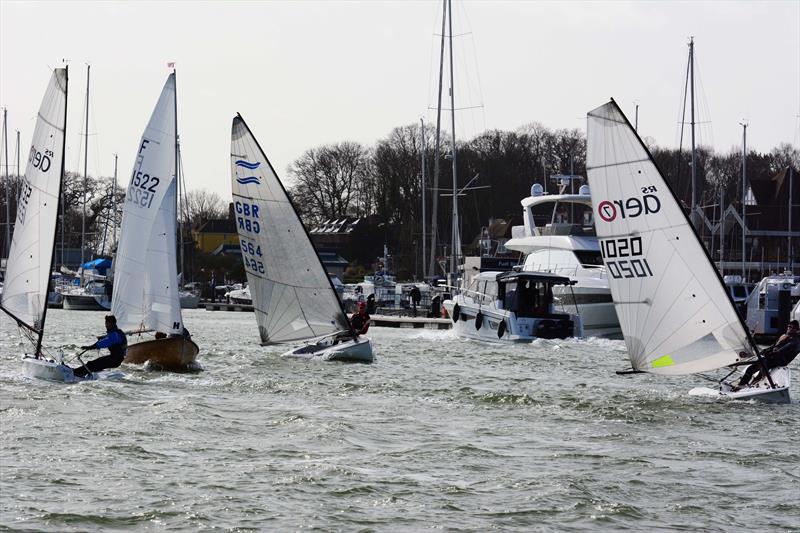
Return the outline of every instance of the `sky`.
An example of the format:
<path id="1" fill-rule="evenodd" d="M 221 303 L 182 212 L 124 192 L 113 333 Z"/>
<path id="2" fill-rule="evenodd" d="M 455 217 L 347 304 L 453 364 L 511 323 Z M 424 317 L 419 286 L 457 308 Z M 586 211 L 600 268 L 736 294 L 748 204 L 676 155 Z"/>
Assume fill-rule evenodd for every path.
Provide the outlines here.
<path id="1" fill-rule="evenodd" d="M 127 184 L 138 142 L 168 74 L 167 62 L 176 62 L 179 124 L 185 177 L 188 189 L 208 189 L 230 199 L 230 132 L 232 116 L 241 113 L 280 175 L 309 148 L 348 140 L 372 145 L 396 127 L 434 118 L 442 1 L 137 1 L 41 2 L 0 0 L 0 106 L 8 109 L 11 165 L 15 164 L 15 131 L 20 130 L 23 155 L 28 151 L 37 111 L 52 68 L 70 65 L 66 169 L 83 172 L 82 137 L 87 64 L 91 65 L 88 174 L 113 176 L 114 154 L 118 154 L 120 185 Z M 632 121 L 639 104 L 639 133 L 666 147 L 677 147 L 690 35 L 695 38 L 699 138 L 722 153 L 741 145 L 742 122 L 746 120 L 748 149 L 767 151 L 781 143 L 800 144 L 800 1 L 725 1 L 555 2 L 454 0 L 453 7 L 456 132 L 459 139 L 471 138 L 487 129 L 515 130 L 534 121 L 552 129 L 585 129 L 585 113 L 614 97 Z"/>

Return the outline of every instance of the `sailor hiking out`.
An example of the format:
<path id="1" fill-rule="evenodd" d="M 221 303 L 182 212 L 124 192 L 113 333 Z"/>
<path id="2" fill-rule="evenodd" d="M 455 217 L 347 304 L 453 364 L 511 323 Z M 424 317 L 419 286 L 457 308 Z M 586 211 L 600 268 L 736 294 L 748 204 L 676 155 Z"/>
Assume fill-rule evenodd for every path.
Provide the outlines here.
<path id="1" fill-rule="evenodd" d="M 106 369 L 119 367 L 123 361 L 127 351 L 127 339 L 123 331 L 118 328 L 115 315 L 107 315 L 105 318 L 106 335 L 91 345 L 81 346 L 81 349 L 86 350 L 107 348 L 110 353 L 88 362 L 86 365 L 73 369 L 75 377 L 85 377 L 89 374 Z"/>
<path id="2" fill-rule="evenodd" d="M 764 350 L 763 365 L 759 362 L 748 366 L 736 387 L 732 387 L 734 391 L 738 390 L 749 385 L 755 376 L 755 383 L 763 377 L 763 371 L 765 366 L 769 371 L 773 368 L 786 366 L 790 364 L 800 352 L 800 334 L 798 334 L 800 326 L 797 320 L 793 320 L 788 323 L 787 329 L 785 334 L 781 336 L 774 346 Z"/>

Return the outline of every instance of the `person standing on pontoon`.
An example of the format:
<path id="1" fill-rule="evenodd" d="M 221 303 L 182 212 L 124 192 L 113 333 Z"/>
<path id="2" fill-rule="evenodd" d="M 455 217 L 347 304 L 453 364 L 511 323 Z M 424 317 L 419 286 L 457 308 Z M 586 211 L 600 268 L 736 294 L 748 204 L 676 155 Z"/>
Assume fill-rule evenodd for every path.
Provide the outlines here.
<path id="1" fill-rule="evenodd" d="M 759 362 L 749 365 L 741 379 L 735 388 L 736 391 L 750 384 L 754 377 L 756 383 L 762 376 L 765 365 L 768 370 L 777 367 L 788 366 L 800 352 L 800 324 L 797 320 L 793 320 L 788 323 L 786 332 L 773 347 L 768 348 L 763 351 L 764 366 Z"/>
<path id="2" fill-rule="evenodd" d="M 89 374 L 110 368 L 115 368 L 120 366 L 127 352 L 127 340 L 124 332 L 117 327 L 116 317 L 108 314 L 105 318 L 106 335 L 91 345 L 81 346 L 84 351 L 94 349 L 108 348 L 109 354 L 90 361 L 84 366 L 72 369 L 76 377 L 85 377 Z"/>

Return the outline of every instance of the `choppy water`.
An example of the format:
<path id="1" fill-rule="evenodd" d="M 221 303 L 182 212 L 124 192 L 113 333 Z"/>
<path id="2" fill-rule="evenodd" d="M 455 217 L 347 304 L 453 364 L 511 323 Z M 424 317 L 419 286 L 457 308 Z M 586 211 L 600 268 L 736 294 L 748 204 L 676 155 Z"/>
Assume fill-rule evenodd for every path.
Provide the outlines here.
<path id="1" fill-rule="evenodd" d="M 696 377 L 616 376 L 614 371 L 627 366 L 623 342 L 599 340 L 538 341 L 530 345 L 507 347 L 459 341 L 446 331 L 371 329 L 378 361 L 371 366 L 279 359 L 280 350 L 259 347 L 253 314 L 194 311 L 184 317 L 200 347 L 204 373 L 162 374 L 123 365 L 124 380 L 63 385 L 23 379 L 17 359 L 26 344 L 6 318 L 0 328 L 0 530 L 59 531 L 206 531 L 289 530 L 390 531 L 428 530 L 590 531 L 729 531 L 743 528 L 764 531 L 800 531 L 800 406 L 718 401 L 686 395 L 689 389 L 704 383 Z M 48 314 L 48 345 L 73 349 L 103 331 L 102 313 L 51 310 Z M 796 378 L 792 396 L 800 399 Z"/>

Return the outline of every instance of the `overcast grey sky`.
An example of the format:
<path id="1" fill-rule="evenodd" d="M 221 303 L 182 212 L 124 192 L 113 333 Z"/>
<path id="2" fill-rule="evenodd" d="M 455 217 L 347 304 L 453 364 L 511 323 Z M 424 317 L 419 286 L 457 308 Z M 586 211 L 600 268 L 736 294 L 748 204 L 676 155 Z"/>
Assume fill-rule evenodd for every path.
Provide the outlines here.
<path id="1" fill-rule="evenodd" d="M 83 169 L 78 159 L 87 62 L 92 64 L 89 174 L 113 174 L 113 154 L 118 152 L 120 182 L 127 184 L 137 144 L 168 73 L 167 62 L 175 61 L 178 71 L 178 109 L 184 167 L 189 188 L 207 188 L 230 198 L 229 151 L 231 117 L 240 111 L 283 178 L 288 165 L 306 149 L 326 143 L 350 140 L 371 144 L 397 127 L 435 116 L 427 109 L 433 102 L 441 5 L 440 1 L 150 2 L 28 2 L 1 0 L 0 5 L 0 105 L 8 108 L 12 163 L 14 130 L 21 129 L 22 153 L 27 153 L 37 110 L 49 76 L 48 70 L 69 59 L 70 75 L 67 170 Z M 585 113 L 613 96 L 633 121 L 634 101 L 640 104 L 640 132 L 663 146 L 676 146 L 689 36 L 695 37 L 702 98 L 700 121 L 712 121 L 701 130 L 703 140 L 724 152 L 741 143 L 741 119 L 748 119 L 748 147 L 765 151 L 783 142 L 800 143 L 800 1 L 626 2 L 454 1 L 457 107 L 483 106 L 457 115 L 457 134 L 471 138 L 484 128 L 512 130 L 535 120 L 550 128 L 585 128 Z"/>

